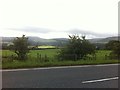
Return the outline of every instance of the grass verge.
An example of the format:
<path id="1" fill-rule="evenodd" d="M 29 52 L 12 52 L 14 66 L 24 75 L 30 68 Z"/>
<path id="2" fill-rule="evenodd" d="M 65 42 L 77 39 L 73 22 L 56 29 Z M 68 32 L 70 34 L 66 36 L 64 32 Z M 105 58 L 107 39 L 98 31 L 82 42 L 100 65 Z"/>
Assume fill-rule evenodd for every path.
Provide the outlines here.
<path id="1" fill-rule="evenodd" d="M 72 61 L 60 61 L 48 62 L 44 62 L 40 63 L 42 62 L 31 61 L 33 62 L 29 61 L 15 61 L 17 60 L 14 61 L 9 63 L 7 62 L 8 63 L 3 63 L 2 66 L 3 69 L 10 69 L 25 68 L 29 68 L 42 67 L 46 67 L 61 66 L 66 66 L 81 65 L 91 65 L 106 64 L 111 64 L 120 63 L 120 61 L 116 60 L 105 60 L 107 61 L 103 60 L 86 60 Z"/>

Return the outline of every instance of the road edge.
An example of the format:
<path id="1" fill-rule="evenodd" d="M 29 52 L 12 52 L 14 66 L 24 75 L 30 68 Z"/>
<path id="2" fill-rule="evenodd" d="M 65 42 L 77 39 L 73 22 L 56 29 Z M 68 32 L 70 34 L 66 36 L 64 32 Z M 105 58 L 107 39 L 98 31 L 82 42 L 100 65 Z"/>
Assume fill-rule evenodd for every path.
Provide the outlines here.
<path id="1" fill-rule="evenodd" d="M 67 68 L 71 68 L 84 67 L 94 67 L 103 66 L 107 66 L 120 65 L 119 63 L 117 64 L 106 64 L 92 65 L 84 65 L 70 66 L 63 66 L 49 67 L 45 67 L 33 68 L 29 68 L 15 69 L 4 69 L 0 70 L 0 72 L 3 71 L 1 72 L 10 71 L 22 71 L 31 70 L 35 70 L 48 69 L 59 69 L 64 68 L 62 69 Z"/>

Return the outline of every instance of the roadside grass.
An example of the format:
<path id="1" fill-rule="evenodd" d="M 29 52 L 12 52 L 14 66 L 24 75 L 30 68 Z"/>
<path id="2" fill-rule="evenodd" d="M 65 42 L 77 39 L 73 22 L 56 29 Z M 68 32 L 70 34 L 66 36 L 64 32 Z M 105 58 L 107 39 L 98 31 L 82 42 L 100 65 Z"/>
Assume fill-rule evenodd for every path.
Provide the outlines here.
<path id="1" fill-rule="evenodd" d="M 16 61 L 15 59 L 15 61 L 8 63 L 3 63 L 2 66 L 3 69 L 12 69 L 23 68 L 27 68 L 40 67 L 44 67 L 59 66 L 66 66 L 81 65 L 89 65 L 104 64 L 111 64 L 118 63 L 118 60 L 106 60 L 108 61 L 100 60 L 94 60 L 96 61 L 90 60 L 86 60 L 72 61 L 61 61 L 47 62 L 39 62 L 41 63 L 34 61 L 30 62 L 32 61 L 27 61 L 21 62 L 23 61 Z"/>
<path id="2" fill-rule="evenodd" d="M 107 59 L 106 60 L 105 55 L 110 55 L 108 54 L 112 51 L 102 50 L 100 50 L 96 52 L 96 60 L 81 60 L 73 61 L 67 60 L 61 61 L 54 58 L 57 53 L 60 50 L 58 49 L 46 49 L 44 50 L 31 50 L 29 54 L 28 55 L 28 59 L 25 61 L 13 60 L 11 61 L 7 60 L 6 62 L 6 58 L 3 58 L 2 68 L 5 69 L 11 69 L 24 68 L 28 68 L 43 67 L 59 66 L 66 66 L 81 65 L 88 65 L 103 64 L 109 64 L 120 63 L 120 60 L 113 60 Z M 3 54 L 1 55 L 5 57 L 6 55 L 8 56 L 14 54 L 14 53 L 8 50 L 3 50 L 2 52 Z M 47 61 L 44 60 L 44 56 L 47 55 L 48 59 Z M 40 53 L 42 58 L 41 60 L 36 56 L 39 55 L 40 55 Z"/>

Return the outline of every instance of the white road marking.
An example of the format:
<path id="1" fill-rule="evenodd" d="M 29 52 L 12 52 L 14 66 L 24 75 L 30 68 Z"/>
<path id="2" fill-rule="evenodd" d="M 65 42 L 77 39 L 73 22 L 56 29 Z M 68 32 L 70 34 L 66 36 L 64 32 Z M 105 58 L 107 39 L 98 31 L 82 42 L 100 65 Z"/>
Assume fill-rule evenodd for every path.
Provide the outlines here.
<path id="1" fill-rule="evenodd" d="M 96 80 L 85 81 L 81 82 L 85 84 L 86 83 L 90 83 L 99 82 L 111 80 L 116 80 L 120 78 L 118 77 L 114 77 L 112 78 L 108 78 Z"/>
<path id="2" fill-rule="evenodd" d="M 35 70 L 48 69 L 57 69 L 64 68 L 62 69 L 67 68 L 71 68 L 84 67 L 91 67 L 104 66 L 109 66 L 120 65 L 120 64 L 103 64 L 99 65 L 88 65 L 74 66 L 65 66 L 51 67 L 47 67 L 41 68 L 43 67 L 39 68 L 33 68 L 19 69 L 6 69 L 0 70 L 0 72 L 3 71 L 1 72 L 10 71 L 20 71 L 31 70 Z"/>

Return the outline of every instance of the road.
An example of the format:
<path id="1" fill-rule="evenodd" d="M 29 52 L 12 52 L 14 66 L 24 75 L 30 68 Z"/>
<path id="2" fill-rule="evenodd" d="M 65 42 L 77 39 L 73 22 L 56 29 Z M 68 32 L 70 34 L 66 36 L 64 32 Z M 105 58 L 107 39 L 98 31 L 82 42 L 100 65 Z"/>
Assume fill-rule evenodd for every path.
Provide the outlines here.
<path id="1" fill-rule="evenodd" d="M 118 72 L 118 64 L 112 64 L 108 65 L 102 65 L 84 66 L 79 66 L 67 67 L 63 67 L 45 68 L 29 69 L 11 70 L 6 70 L 2 71 L 2 76 L 3 88 L 118 88 L 118 77 L 119 79 Z"/>

